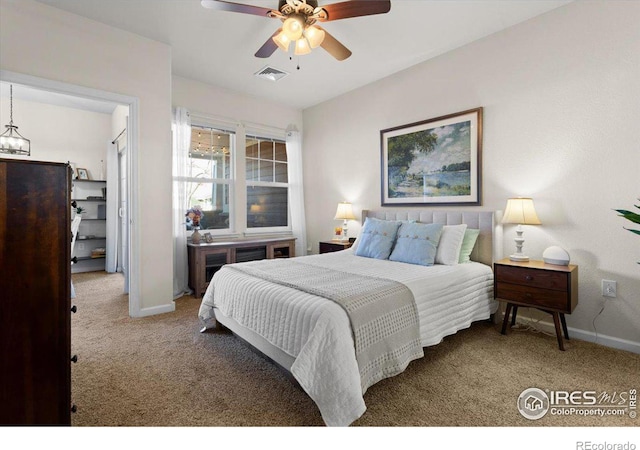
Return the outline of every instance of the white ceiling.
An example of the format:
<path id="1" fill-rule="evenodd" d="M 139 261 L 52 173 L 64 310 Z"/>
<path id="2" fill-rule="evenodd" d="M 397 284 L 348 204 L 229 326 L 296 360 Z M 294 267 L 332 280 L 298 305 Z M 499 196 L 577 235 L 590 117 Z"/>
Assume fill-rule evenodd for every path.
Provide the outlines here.
<path id="1" fill-rule="evenodd" d="M 302 109 L 309 107 L 385 77 L 446 52 L 566 4 L 570 0 L 467 0 L 463 1 L 393 0 L 388 14 L 345 19 L 321 25 L 354 53 L 348 60 L 338 62 L 320 47 L 307 56 L 293 57 L 278 50 L 267 60 L 252 56 L 280 25 L 278 20 L 250 15 L 206 9 L 196 0 L 37 0 L 42 3 L 168 44 L 172 47 L 172 68 L 173 74 Z M 253 75 L 267 64 L 291 74 L 276 82 L 258 78 Z M 235 0 L 242 3 L 277 9 L 278 0 Z M 340 0 L 321 1 L 319 5 L 335 3 Z"/>

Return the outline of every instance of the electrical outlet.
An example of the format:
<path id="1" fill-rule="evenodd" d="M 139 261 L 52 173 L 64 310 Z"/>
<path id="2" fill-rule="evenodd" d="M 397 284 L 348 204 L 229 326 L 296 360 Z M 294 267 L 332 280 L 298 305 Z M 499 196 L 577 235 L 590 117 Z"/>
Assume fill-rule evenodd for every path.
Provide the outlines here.
<path id="1" fill-rule="evenodd" d="M 603 278 L 602 283 L 602 295 L 605 297 L 610 297 L 615 298 L 617 295 L 617 283 L 616 281 L 608 280 L 604 280 Z"/>
<path id="2" fill-rule="evenodd" d="M 78 249 L 79 250 L 84 250 L 85 248 L 85 244 L 83 243 L 77 243 Z"/>

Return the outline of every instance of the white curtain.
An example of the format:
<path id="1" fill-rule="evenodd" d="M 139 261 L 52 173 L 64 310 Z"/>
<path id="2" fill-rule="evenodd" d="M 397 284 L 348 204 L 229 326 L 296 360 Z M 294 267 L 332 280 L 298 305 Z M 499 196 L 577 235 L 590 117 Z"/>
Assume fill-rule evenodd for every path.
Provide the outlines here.
<path id="1" fill-rule="evenodd" d="M 303 256 L 307 254 L 306 227 L 304 202 L 303 179 L 302 148 L 300 133 L 294 128 L 287 130 L 286 141 L 286 147 L 288 163 L 289 198 L 290 204 L 292 232 L 296 240 L 295 252 L 296 256 Z"/>
<path id="2" fill-rule="evenodd" d="M 184 108 L 179 107 L 174 110 L 172 127 L 173 143 L 173 224 L 174 246 L 174 299 L 191 292 L 188 285 L 187 239 L 185 221 L 185 214 L 187 210 L 186 199 L 186 182 L 188 163 L 188 159 L 191 137 L 191 120 L 189 111 Z"/>

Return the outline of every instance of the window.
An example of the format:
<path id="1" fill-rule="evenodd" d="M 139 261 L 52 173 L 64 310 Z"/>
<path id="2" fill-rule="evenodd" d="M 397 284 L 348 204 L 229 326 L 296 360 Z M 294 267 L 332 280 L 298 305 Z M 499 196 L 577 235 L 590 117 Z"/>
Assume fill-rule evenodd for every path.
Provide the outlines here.
<path id="1" fill-rule="evenodd" d="M 231 211 L 231 191 L 233 187 L 233 157 L 235 145 L 235 133 L 225 130 L 202 126 L 192 125 L 186 189 L 187 209 L 199 206 L 203 213 L 200 222 L 200 228 L 210 230 L 230 230 L 232 218 Z M 193 223 L 187 218 L 187 229 L 193 229 Z"/>
<path id="2" fill-rule="evenodd" d="M 289 168 L 284 129 L 281 133 L 276 129 L 246 134 L 244 124 L 233 124 L 229 121 L 217 123 L 208 117 L 192 117 L 190 137 L 189 146 L 188 156 L 174 159 L 174 176 L 176 207 L 185 213 L 192 209 L 200 209 L 203 213 L 198 224 L 200 230 L 219 235 L 240 236 L 244 234 L 275 233 L 291 233 L 289 189 Z M 187 230 L 193 230 L 196 224 L 188 215 L 184 220 Z M 239 179 L 243 184 L 237 185 Z"/>
<path id="3" fill-rule="evenodd" d="M 273 231 L 281 229 L 286 229 L 289 225 L 288 184 L 288 168 L 285 141 L 246 135 L 246 159 L 245 163 L 247 191 L 246 201 L 247 221 L 247 228 Z"/>

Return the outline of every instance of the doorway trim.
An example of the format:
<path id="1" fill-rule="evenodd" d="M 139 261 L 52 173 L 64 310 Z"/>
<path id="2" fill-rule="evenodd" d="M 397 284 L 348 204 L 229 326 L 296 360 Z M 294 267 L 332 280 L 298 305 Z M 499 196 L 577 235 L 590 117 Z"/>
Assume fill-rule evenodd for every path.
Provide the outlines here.
<path id="1" fill-rule="evenodd" d="M 129 251 L 129 316 L 138 317 L 145 315 L 141 310 L 141 300 L 139 278 L 140 257 L 139 236 L 137 228 L 139 210 L 137 197 L 133 194 L 138 192 L 138 179 L 137 174 L 138 167 L 139 105 L 139 98 L 62 82 L 4 70 L 0 70 L 0 81 L 20 84 L 51 92 L 101 101 L 121 104 L 129 107 L 129 113 L 130 127 L 128 141 L 129 148 L 128 157 L 128 172 L 127 176 L 129 181 L 128 200 L 130 206 L 129 225 L 130 246 Z"/>

